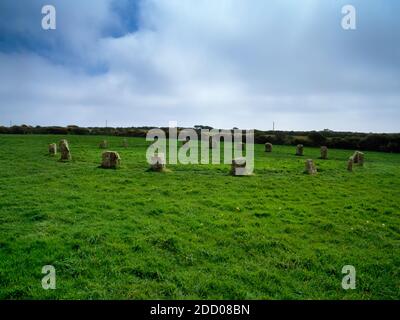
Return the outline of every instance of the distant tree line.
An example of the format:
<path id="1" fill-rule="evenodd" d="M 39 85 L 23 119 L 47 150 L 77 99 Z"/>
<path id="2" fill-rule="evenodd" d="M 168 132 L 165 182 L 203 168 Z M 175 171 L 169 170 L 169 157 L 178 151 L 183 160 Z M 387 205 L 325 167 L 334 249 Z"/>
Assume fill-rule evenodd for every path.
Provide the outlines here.
<path id="1" fill-rule="evenodd" d="M 265 131 L 255 130 L 255 143 L 259 144 L 263 144 L 267 142 L 278 145 L 295 145 L 300 144 L 317 147 L 324 145 L 331 148 L 374 151 L 391 152 L 400 153 L 400 134 L 355 133 L 353 132 L 337 132 L 329 130 L 319 131 Z M 20 126 L 4 127 L 0 125 L 0 134 L 48 134 L 71 135 L 102 135 L 132 137 L 145 137 L 148 131 L 154 127 L 130 127 L 126 128 L 98 127 L 88 127 L 88 128 L 72 125 L 65 127 L 53 126 L 47 127 L 22 125 Z M 213 129 L 208 126 L 195 125 L 194 129 L 199 132 L 202 129 Z M 167 133 L 169 128 L 161 128 Z"/>
<path id="2" fill-rule="evenodd" d="M 302 144 L 305 146 L 312 146 L 317 147 L 322 146 L 326 146 L 330 148 L 358 150 L 376 151 L 400 153 L 400 134 L 357 133 L 351 132 L 317 131 L 306 132 L 282 131 L 261 131 L 255 130 L 255 143 L 260 143 L 262 144 L 268 142 L 279 145 L 293 145 Z"/>

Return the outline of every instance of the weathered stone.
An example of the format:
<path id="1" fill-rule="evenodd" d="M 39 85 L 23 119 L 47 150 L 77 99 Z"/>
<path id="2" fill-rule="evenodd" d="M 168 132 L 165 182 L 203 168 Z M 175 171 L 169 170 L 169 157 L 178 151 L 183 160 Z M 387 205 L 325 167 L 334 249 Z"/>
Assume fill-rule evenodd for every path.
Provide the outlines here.
<path id="1" fill-rule="evenodd" d="M 108 169 L 112 168 L 115 169 L 119 167 L 121 158 L 120 157 L 118 153 L 114 151 L 106 151 L 102 153 L 102 162 L 101 167 L 104 168 Z"/>
<path id="2" fill-rule="evenodd" d="M 128 141 L 126 138 L 124 139 L 123 140 L 122 146 L 126 148 L 129 146 Z"/>
<path id="3" fill-rule="evenodd" d="M 99 147 L 102 149 L 104 149 L 108 148 L 108 142 L 105 140 L 104 140 L 100 143 Z"/>
<path id="4" fill-rule="evenodd" d="M 354 159 L 353 157 L 350 157 L 347 163 L 347 170 L 351 172 L 352 170 L 353 172 L 353 167 Z"/>
<path id="5" fill-rule="evenodd" d="M 325 146 L 321 146 L 320 150 L 321 156 L 320 158 L 323 159 L 327 159 L 328 157 L 328 148 Z"/>
<path id="6" fill-rule="evenodd" d="M 360 166 L 364 166 L 364 153 L 360 152 L 358 152 L 358 165 Z"/>
<path id="7" fill-rule="evenodd" d="M 166 167 L 166 161 L 165 154 L 163 153 L 158 153 L 151 157 L 151 165 L 150 169 L 153 171 L 160 172 L 164 171 Z"/>
<path id="8" fill-rule="evenodd" d="M 303 152 L 304 146 L 302 144 L 298 144 L 296 147 L 296 156 L 303 156 Z"/>
<path id="9" fill-rule="evenodd" d="M 240 157 L 232 160 L 231 169 L 231 175 L 236 176 L 240 176 L 247 175 L 246 166 L 246 158 L 242 157 Z"/>
<path id="10" fill-rule="evenodd" d="M 359 164 L 357 165 L 363 166 L 364 164 L 364 153 L 360 152 L 361 151 L 356 151 L 353 155 L 354 164 Z"/>
<path id="11" fill-rule="evenodd" d="M 56 143 L 51 143 L 53 144 L 49 144 L 49 154 L 52 155 L 56 155 L 57 153 L 57 147 Z"/>
<path id="12" fill-rule="evenodd" d="M 309 159 L 305 161 L 305 172 L 311 175 L 313 175 L 317 173 L 317 169 L 316 168 L 313 160 L 311 159 Z"/>
<path id="13" fill-rule="evenodd" d="M 265 143 L 265 152 L 272 152 L 273 145 L 270 143 Z"/>
<path id="14" fill-rule="evenodd" d="M 68 143 L 68 141 L 64 139 L 59 142 L 59 147 L 61 155 L 61 158 L 59 158 L 63 161 L 67 161 L 72 159 Z"/>

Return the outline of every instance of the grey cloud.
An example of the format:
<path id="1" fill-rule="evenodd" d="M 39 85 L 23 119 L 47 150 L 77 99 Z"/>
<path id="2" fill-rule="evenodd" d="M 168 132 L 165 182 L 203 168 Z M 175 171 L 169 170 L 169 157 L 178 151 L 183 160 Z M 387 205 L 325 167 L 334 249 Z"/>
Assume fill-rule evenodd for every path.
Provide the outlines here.
<path id="1" fill-rule="evenodd" d="M 352 0 L 358 11 L 358 30 L 346 32 L 340 28 L 341 7 L 349 1 L 324 2 L 315 0 L 245 1 L 141 1 L 138 28 L 120 33 L 119 37 L 110 36 L 103 30 L 123 28 L 117 15 L 110 10 L 111 1 L 97 1 L 83 1 L 82 5 L 59 1 L 60 28 L 54 39 L 42 40 L 42 34 L 32 30 L 32 38 L 50 48 L 48 55 L 28 48 L 18 55 L 9 48 L 0 54 L 1 80 L 5 85 L 0 90 L 0 123 L 7 124 L 9 120 L 37 124 L 56 124 L 103 125 L 106 118 L 111 125 L 166 125 L 170 119 L 186 126 L 201 123 L 224 128 L 234 127 L 269 129 L 275 120 L 279 128 L 288 130 L 323 129 L 370 131 L 398 131 L 396 120 L 400 114 L 399 22 L 395 13 L 400 7 L 395 1 Z M 6 32 L 20 37 L 24 24 L 15 22 Z M 19 8 L 21 15 L 29 15 L 27 22 L 30 26 L 31 11 Z M 103 66 L 97 74 L 90 71 Z"/>

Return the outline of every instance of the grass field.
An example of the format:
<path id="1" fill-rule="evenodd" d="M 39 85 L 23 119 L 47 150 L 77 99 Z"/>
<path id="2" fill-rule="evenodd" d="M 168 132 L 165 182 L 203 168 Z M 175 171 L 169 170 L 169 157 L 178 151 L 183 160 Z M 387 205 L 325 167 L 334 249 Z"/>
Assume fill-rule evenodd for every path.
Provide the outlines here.
<path id="1" fill-rule="evenodd" d="M 47 156 L 47 144 L 61 140 L 62 136 L 0 136 L 0 299 L 400 299 L 400 154 L 366 152 L 365 168 L 356 167 L 352 174 L 345 169 L 352 150 L 329 150 L 329 160 L 318 160 L 319 149 L 305 148 L 305 157 L 294 157 L 294 147 L 276 145 L 272 154 L 265 153 L 262 144 L 255 147 L 255 175 L 250 177 L 230 177 L 228 165 L 170 165 L 171 173 L 147 172 L 145 153 L 148 142 L 139 138 L 129 138 L 130 147 L 121 148 L 122 138 L 106 137 L 112 150 L 119 151 L 123 166 L 115 171 L 98 168 L 102 153 L 97 144 L 105 137 L 85 136 L 68 136 L 73 159 L 70 163 L 59 162 L 57 157 Z M 48 264 L 55 266 L 57 275 L 57 290 L 44 290 L 41 286 L 41 267 Z M 344 291 L 341 286 L 343 265 L 354 265 L 357 272 L 357 289 Z M 303 174 L 305 158 L 315 158 L 319 173 L 315 177 Z"/>

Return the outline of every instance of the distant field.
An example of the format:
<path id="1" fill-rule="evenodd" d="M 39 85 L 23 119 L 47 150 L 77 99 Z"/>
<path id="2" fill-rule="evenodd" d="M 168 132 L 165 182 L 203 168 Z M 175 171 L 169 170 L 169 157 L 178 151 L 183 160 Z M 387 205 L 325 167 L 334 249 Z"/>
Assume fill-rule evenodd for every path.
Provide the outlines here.
<path id="1" fill-rule="evenodd" d="M 228 165 L 170 165 L 171 173 L 148 173 L 145 154 L 148 143 L 141 138 L 128 138 L 130 147 L 121 148 L 123 137 L 67 136 L 73 157 L 71 163 L 62 163 L 47 154 L 47 144 L 60 141 L 63 136 L 0 135 L 0 299 L 400 299 L 400 154 L 366 152 L 365 168 L 355 167 L 354 173 L 346 172 L 346 161 L 353 151 L 329 150 L 329 160 L 319 160 L 319 148 L 305 148 L 305 157 L 294 157 L 294 147 L 275 145 L 273 153 L 265 153 L 262 144 L 255 147 L 255 175 L 250 177 L 230 177 Z M 123 166 L 117 170 L 106 170 L 99 168 L 102 150 L 97 146 L 102 139 L 108 139 L 111 150 L 119 151 Z M 57 273 L 57 290 L 43 290 L 41 286 L 41 267 L 47 264 L 54 265 Z M 357 272 L 357 289 L 345 291 L 341 286 L 343 265 L 354 265 Z M 302 174 L 306 157 L 315 159 L 319 172 L 315 177 Z"/>

